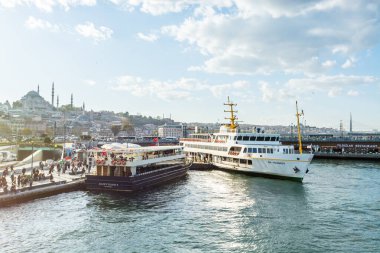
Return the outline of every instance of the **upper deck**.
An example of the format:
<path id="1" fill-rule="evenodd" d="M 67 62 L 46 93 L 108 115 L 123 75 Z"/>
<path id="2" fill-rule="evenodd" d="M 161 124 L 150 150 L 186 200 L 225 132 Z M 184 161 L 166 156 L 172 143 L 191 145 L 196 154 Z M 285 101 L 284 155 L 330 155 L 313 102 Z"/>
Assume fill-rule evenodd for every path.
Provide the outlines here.
<path id="1" fill-rule="evenodd" d="M 255 133 L 244 133 L 226 133 L 204 134 L 196 134 L 190 135 L 190 138 L 181 138 L 179 142 L 198 142 L 219 143 L 231 144 L 252 145 L 256 145 L 260 144 L 267 145 L 280 145 L 280 136 L 277 134 Z"/>
<path id="2" fill-rule="evenodd" d="M 179 146 L 157 146 L 155 147 L 143 147 L 123 149 L 96 149 L 88 150 L 88 156 L 95 160 L 96 165 L 111 166 L 125 166 L 130 167 L 143 166 L 155 163 L 169 161 L 184 158 L 183 147 Z"/>

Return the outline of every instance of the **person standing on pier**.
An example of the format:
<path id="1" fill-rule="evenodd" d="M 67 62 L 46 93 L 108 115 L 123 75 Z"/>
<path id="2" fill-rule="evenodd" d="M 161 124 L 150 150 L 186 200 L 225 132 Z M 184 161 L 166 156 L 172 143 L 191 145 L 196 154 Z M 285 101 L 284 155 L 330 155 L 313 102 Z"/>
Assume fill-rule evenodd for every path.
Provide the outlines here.
<path id="1" fill-rule="evenodd" d="M 20 188 L 21 182 L 21 175 L 19 174 L 17 178 L 17 182 L 18 188 Z"/>
<path id="2" fill-rule="evenodd" d="M 11 165 L 11 169 L 10 174 L 11 182 L 15 181 L 14 180 L 14 174 L 15 174 L 14 170 L 13 165 Z"/>
<path id="3" fill-rule="evenodd" d="M 60 175 L 61 169 L 61 165 L 58 161 L 57 164 L 57 171 L 59 177 Z"/>
<path id="4" fill-rule="evenodd" d="M 43 164 L 42 160 L 41 162 L 40 160 L 39 166 L 41 171 L 43 171 L 43 166 L 44 168 Z"/>
<path id="5" fill-rule="evenodd" d="M 2 176 L 6 177 L 8 174 L 8 167 L 6 167 L 3 172 Z"/>

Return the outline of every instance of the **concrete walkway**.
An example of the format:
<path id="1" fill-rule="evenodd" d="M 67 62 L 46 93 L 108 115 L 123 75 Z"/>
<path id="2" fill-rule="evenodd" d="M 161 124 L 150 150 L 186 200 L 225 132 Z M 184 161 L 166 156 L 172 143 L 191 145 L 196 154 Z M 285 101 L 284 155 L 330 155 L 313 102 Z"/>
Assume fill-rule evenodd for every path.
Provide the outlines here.
<path id="1" fill-rule="evenodd" d="M 62 173 L 62 169 L 60 175 L 59 176 L 55 166 L 53 173 L 53 181 L 56 183 L 67 183 L 85 178 L 85 175 L 81 175 L 80 173 L 76 175 L 69 175 L 69 170 L 68 172 L 67 170 L 65 174 Z M 20 187 L 17 186 L 17 179 L 18 175 L 20 175 L 23 168 L 27 169 L 25 175 L 30 175 L 30 173 L 32 169 L 31 164 L 27 165 L 18 167 L 14 167 L 15 172 L 16 184 L 16 190 L 25 190 L 30 189 L 30 188 L 29 184 L 23 187 L 20 184 Z M 44 172 L 46 179 L 38 181 L 33 181 L 32 188 L 39 188 L 52 183 L 49 178 L 50 176 L 48 173 L 49 171 L 47 167 L 45 167 L 43 172 Z M 8 194 L 10 194 L 10 189 L 12 185 L 12 184 L 10 176 L 10 166 L 6 178 L 8 186 Z M 38 163 L 33 163 L 33 167 L 39 169 Z M 5 194 L 3 191 L 3 187 L 0 190 L 0 195 Z M 0 172 L 0 175 L 2 175 L 4 168 L 2 168 Z"/>

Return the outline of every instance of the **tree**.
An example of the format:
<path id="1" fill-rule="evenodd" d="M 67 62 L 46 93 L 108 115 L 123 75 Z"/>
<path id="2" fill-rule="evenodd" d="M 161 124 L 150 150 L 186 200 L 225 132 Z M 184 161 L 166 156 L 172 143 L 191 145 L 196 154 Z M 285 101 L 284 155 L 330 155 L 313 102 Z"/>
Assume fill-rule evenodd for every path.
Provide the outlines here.
<path id="1" fill-rule="evenodd" d="M 134 129 L 133 124 L 128 120 L 130 119 L 124 118 L 122 120 L 122 130 L 128 132 L 128 134 L 133 133 L 134 133 Z"/>
<path id="2" fill-rule="evenodd" d="M 47 135 L 44 139 L 44 143 L 46 144 L 50 144 L 52 141 Z"/>
<path id="3" fill-rule="evenodd" d="M 22 108 L 22 104 L 21 101 L 14 101 L 12 107 L 14 108 L 12 109 Z"/>
<path id="4" fill-rule="evenodd" d="M 12 132 L 11 128 L 5 124 L 1 123 L 0 124 L 0 135 L 6 136 L 10 136 Z"/>
<path id="5" fill-rule="evenodd" d="M 122 127 L 122 125 L 112 125 L 111 128 L 111 130 L 115 137 L 116 137 L 117 134 L 121 131 Z"/>
<path id="6" fill-rule="evenodd" d="M 29 128 L 25 128 L 21 130 L 21 135 L 25 136 L 29 136 L 32 135 L 32 130 Z"/>

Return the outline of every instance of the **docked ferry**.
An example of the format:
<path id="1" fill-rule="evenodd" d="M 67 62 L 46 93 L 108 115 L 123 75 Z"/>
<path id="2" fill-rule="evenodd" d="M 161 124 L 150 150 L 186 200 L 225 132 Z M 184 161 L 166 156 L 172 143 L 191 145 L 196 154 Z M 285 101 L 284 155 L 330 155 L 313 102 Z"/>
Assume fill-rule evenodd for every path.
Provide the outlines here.
<path id="1" fill-rule="evenodd" d="M 190 138 L 184 138 L 180 140 L 188 159 L 196 163 L 211 164 L 221 169 L 266 177 L 294 180 L 295 181 L 302 181 L 305 175 L 309 170 L 308 168 L 313 157 L 313 153 L 303 153 L 302 148 L 300 130 L 299 133 L 299 150 L 295 150 L 293 145 L 282 145 L 279 134 L 268 134 L 258 128 L 251 132 L 247 133 L 241 132 L 237 123 L 237 118 L 234 109 L 235 104 L 229 101 L 224 105 L 228 106 L 229 110 L 226 110 L 230 117 L 226 118 L 230 120 L 229 124 L 221 125 L 219 133 L 207 134 L 196 134 L 190 135 Z M 298 107 L 296 104 L 297 110 L 298 131 L 299 129 L 299 118 Z"/>
<path id="2" fill-rule="evenodd" d="M 185 160 L 185 156 L 183 152 L 183 147 L 179 146 L 157 146 L 155 147 L 111 148 L 95 149 L 88 151 L 88 164 L 95 162 L 95 170 L 86 175 L 85 185 L 88 190 L 93 191 L 107 191 L 132 192 L 165 183 L 186 176 L 189 166 Z"/>

